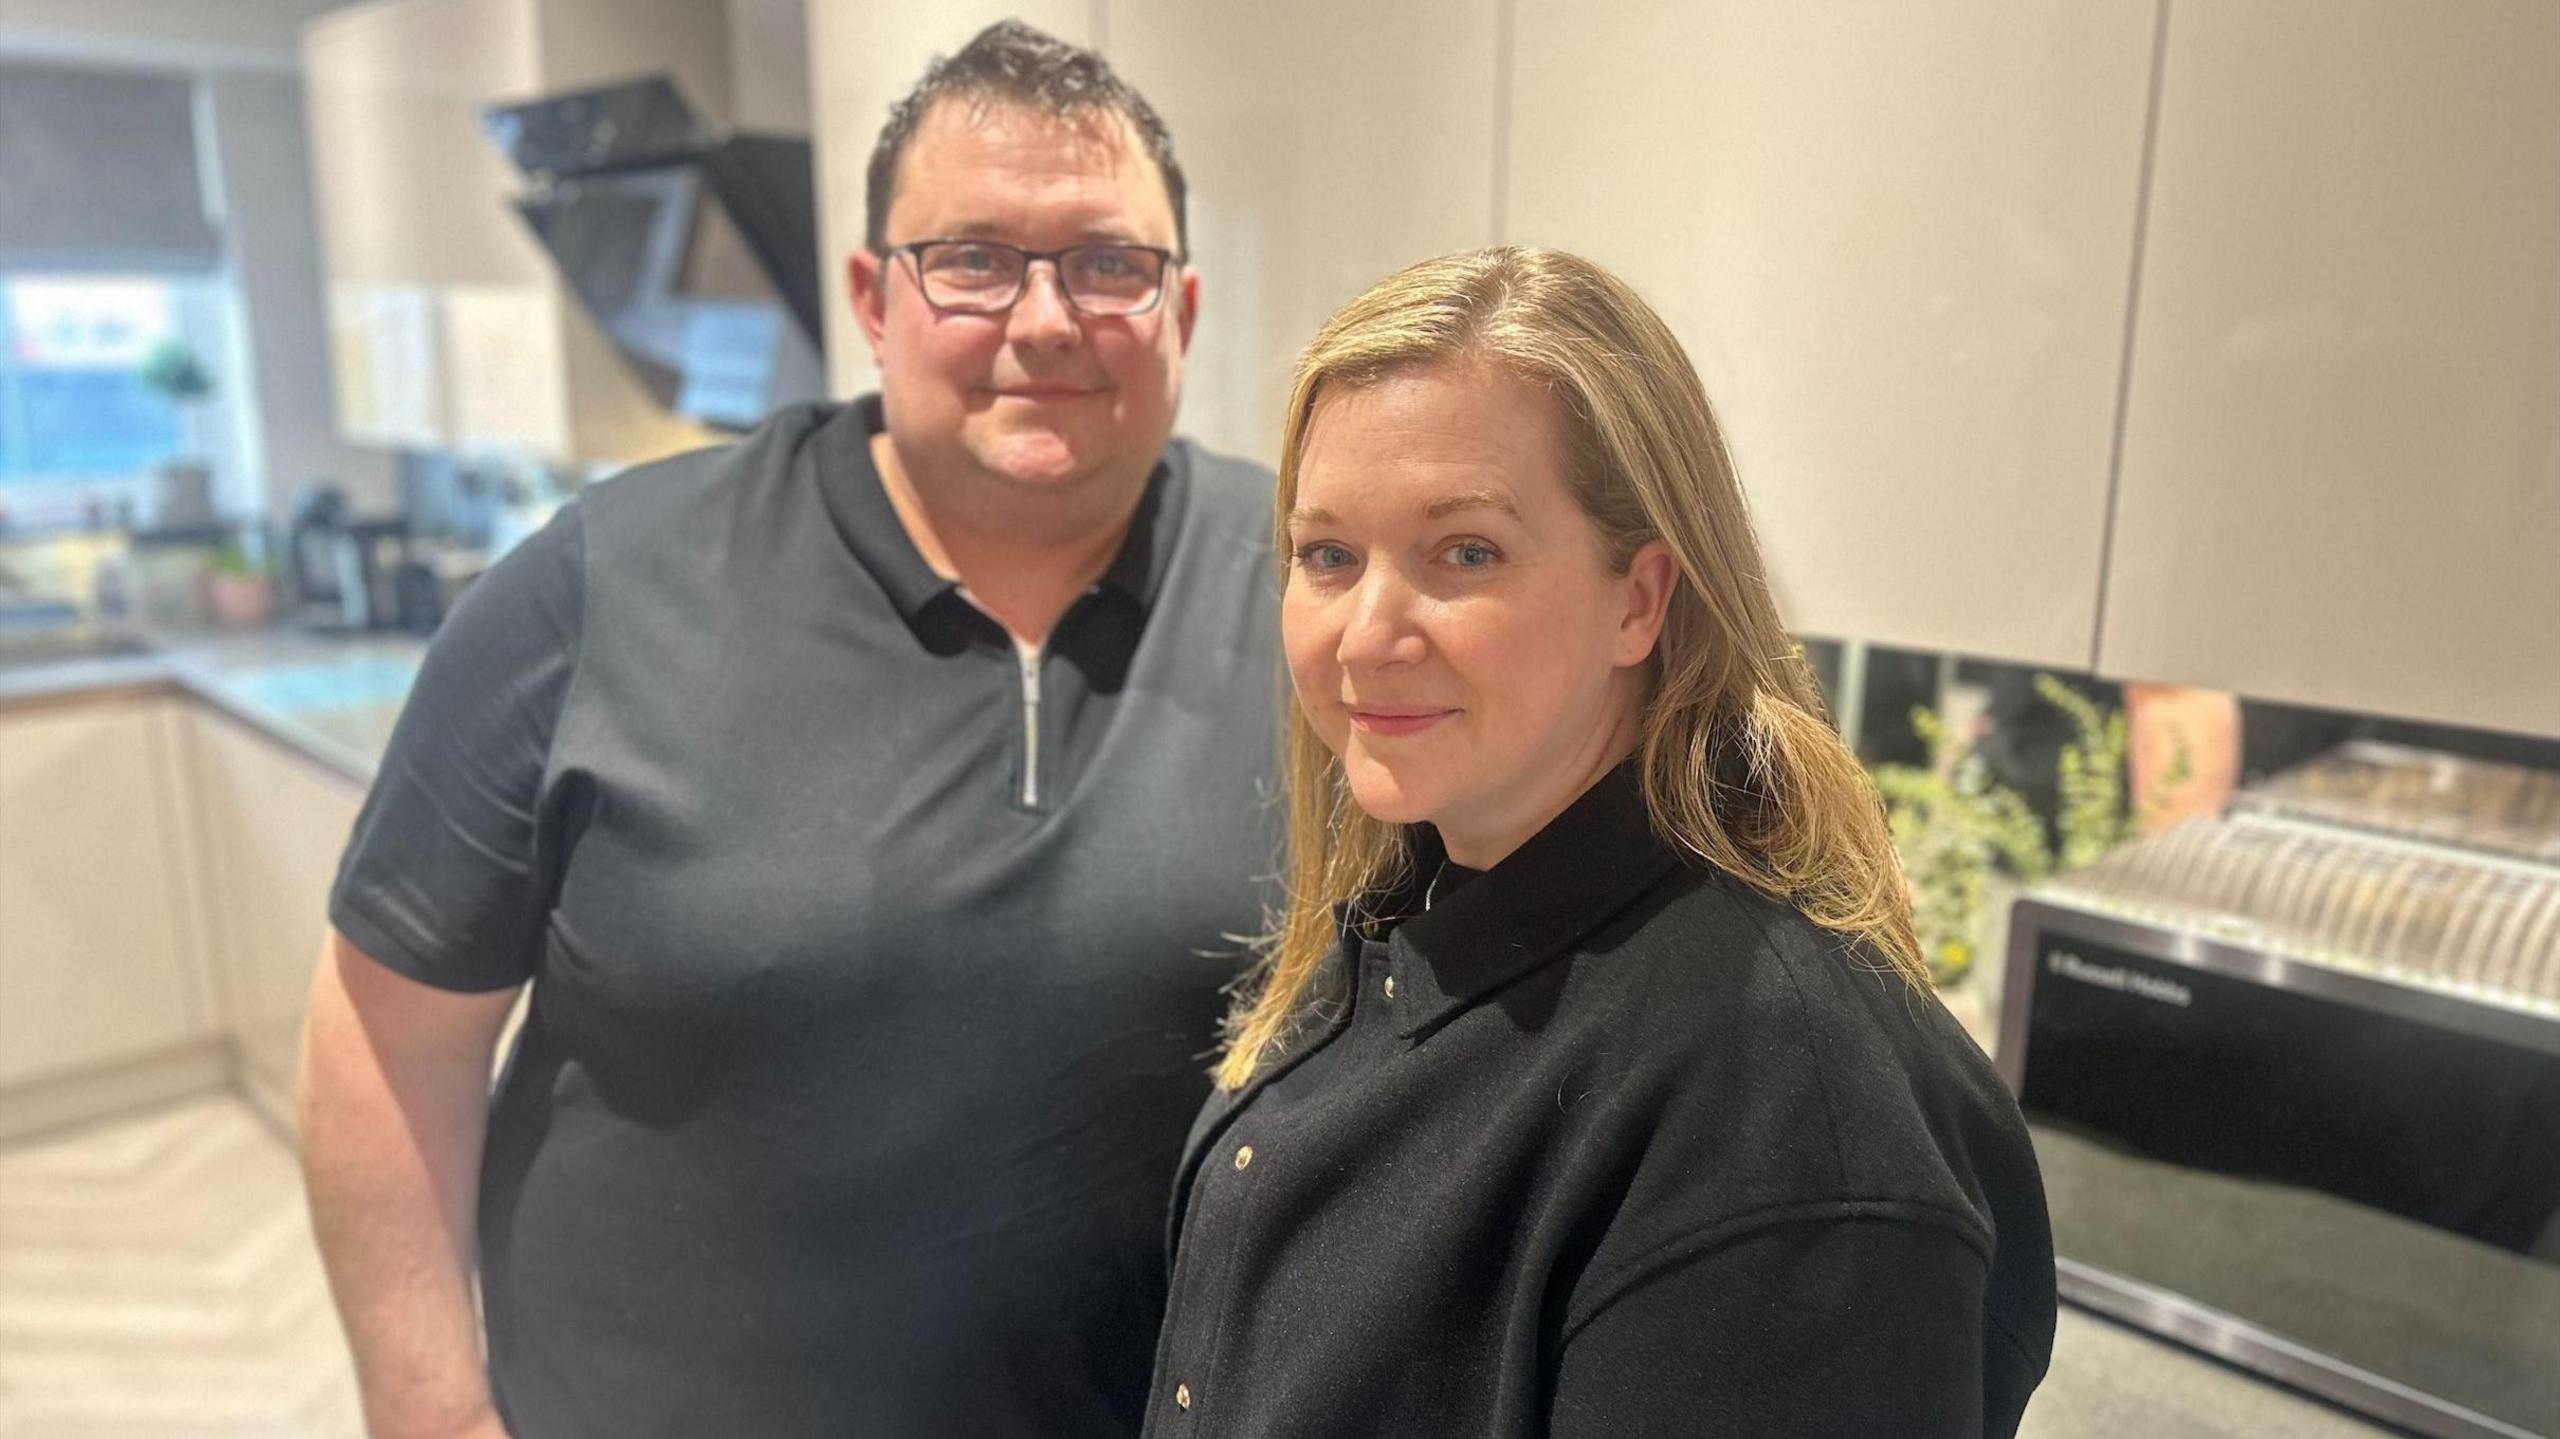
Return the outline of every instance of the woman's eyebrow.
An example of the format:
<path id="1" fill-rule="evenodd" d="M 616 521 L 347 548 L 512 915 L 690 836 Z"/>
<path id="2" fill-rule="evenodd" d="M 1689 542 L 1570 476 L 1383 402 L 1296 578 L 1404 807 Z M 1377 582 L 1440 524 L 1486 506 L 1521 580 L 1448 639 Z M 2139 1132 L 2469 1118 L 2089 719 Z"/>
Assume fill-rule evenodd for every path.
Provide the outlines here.
<path id="1" fill-rule="evenodd" d="M 1430 502 L 1424 509 L 1425 519 L 1436 520 L 1452 514 L 1475 509 L 1490 509 L 1517 519 L 1520 511 L 1510 497 L 1496 490 L 1475 490 L 1443 496 Z M 1287 518 L 1289 528 L 1338 525 L 1339 517 L 1324 507 L 1298 507 L 1292 509 Z"/>
<path id="2" fill-rule="evenodd" d="M 1445 496 L 1430 503 L 1425 510 L 1425 518 L 1436 520 L 1451 514 L 1473 509 L 1492 509 L 1515 519 L 1519 518 L 1518 508 L 1507 495 L 1495 490 L 1477 490 Z"/>

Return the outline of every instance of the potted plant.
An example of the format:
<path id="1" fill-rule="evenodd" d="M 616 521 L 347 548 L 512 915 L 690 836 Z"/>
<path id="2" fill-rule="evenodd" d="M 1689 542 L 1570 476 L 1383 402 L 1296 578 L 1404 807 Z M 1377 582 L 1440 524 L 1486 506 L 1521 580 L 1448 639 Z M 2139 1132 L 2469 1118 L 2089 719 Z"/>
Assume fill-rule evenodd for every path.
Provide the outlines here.
<path id="1" fill-rule="evenodd" d="M 2015 791 L 1993 780 L 1970 735 L 1951 735 L 1933 712 L 1915 709 L 1911 723 L 1933 757 L 1929 765 L 1879 765 L 1873 775 L 1886 804 L 1891 831 L 1913 895 L 1915 927 L 1933 976 L 1942 988 L 1956 984 L 1985 958 L 1996 963 L 2005 938 L 2008 903 L 2020 891 L 2056 873 L 2078 869 L 2139 834 L 2145 814 L 2130 811 L 2123 777 L 2127 726 L 2122 711 L 2103 708 L 2047 673 L 2033 681 L 2040 697 L 2070 718 L 2076 735 L 2057 755 L 2059 848 L 2048 841 L 2044 823 Z M 2164 804 L 2189 776 L 2192 760 L 2182 740 L 2173 754 L 2154 805 Z"/>
<path id="2" fill-rule="evenodd" d="M 276 601 L 271 567 L 259 546 L 253 548 L 241 535 L 227 537 L 214 552 L 206 578 L 207 610 L 218 624 L 231 628 L 255 628 L 272 620 Z"/>
<path id="3" fill-rule="evenodd" d="M 1992 779 L 1970 736 L 1951 735 L 1934 712 L 1919 708 L 1912 713 L 1912 727 L 1932 755 L 1928 765 L 1879 765 L 1874 773 L 1913 900 L 1915 929 L 1934 981 L 1943 989 L 1966 977 L 1986 948 L 1985 920 L 1994 909 L 1995 878 L 2005 873 L 2029 885 L 2051 873 L 2052 861 L 2041 821 L 2016 792 Z"/>
<path id="4" fill-rule="evenodd" d="M 137 374 L 143 385 L 167 399 L 177 409 L 187 452 L 164 463 L 159 472 L 160 487 L 157 522 L 163 529 L 208 524 L 214 516 L 211 500 L 212 473 L 209 464 L 194 453 L 193 409 L 215 391 L 214 377 L 185 341 L 172 338 L 160 341 L 146 355 Z"/>

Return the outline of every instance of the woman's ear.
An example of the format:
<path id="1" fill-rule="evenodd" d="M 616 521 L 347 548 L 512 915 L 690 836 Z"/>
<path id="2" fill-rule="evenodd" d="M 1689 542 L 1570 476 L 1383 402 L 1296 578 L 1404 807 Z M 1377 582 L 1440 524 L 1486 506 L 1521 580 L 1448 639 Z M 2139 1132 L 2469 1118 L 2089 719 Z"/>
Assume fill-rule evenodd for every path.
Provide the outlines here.
<path id="1" fill-rule="evenodd" d="M 1642 545 L 1629 562 L 1622 584 L 1627 604 L 1616 634 L 1613 663 L 1621 668 L 1643 664 L 1652 653 L 1666 621 L 1669 604 L 1682 578 L 1678 562 L 1665 543 L 1658 539 Z"/>

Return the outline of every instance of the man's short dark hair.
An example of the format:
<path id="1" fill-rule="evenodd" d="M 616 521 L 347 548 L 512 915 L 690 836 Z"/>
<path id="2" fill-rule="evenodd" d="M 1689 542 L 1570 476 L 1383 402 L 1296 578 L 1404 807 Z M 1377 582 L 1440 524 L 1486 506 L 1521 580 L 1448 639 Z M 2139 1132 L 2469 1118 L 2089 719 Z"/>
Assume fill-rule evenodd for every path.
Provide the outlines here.
<path id="1" fill-rule="evenodd" d="M 1127 122 L 1157 167 L 1170 200 L 1177 231 L 1177 247 L 1187 253 L 1187 187 L 1167 129 L 1147 101 L 1117 75 L 1099 54 L 1064 42 L 1016 19 L 1007 19 L 986 27 L 954 55 L 936 58 L 914 89 L 894 104 L 869 161 L 866 186 L 866 245 L 875 252 L 886 249 L 886 223 L 902 159 L 918 126 L 937 103 L 946 99 L 966 100 L 981 109 L 994 104 L 1021 106 L 1059 119 L 1111 114 Z"/>

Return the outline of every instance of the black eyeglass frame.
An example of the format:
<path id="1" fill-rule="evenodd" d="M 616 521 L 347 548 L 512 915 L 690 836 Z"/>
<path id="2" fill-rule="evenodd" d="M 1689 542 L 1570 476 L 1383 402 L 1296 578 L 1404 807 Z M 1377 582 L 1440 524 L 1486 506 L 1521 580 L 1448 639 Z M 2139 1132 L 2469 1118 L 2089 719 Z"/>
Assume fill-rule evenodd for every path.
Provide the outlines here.
<path id="1" fill-rule="evenodd" d="M 1091 241 L 1052 250 L 1033 250 L 1001 241 L 968 237 L 943 237 L 903 243 L 877 252 L 885 263 L 906 255 L 917 283 L 919 294 L 936 313 L 994 317 L 1008 312 L 1028 290 L 1032 264 L 1045 260 L 1051 264 L 1060 299 L 1075 313 L 1093 318 L 1126 319 L 1147 315 L 1162 306 L 1175 271 L 1185 262 L 1180 252 L 1163 247 L 1119 241 Z M 1023 265 L 1011 294 L 999 305 L 949 305 L 933 299 L 922 268 L 922 251 L 940 245 L 973 245 L 1011 252 L 1022 257 Z M 1142 252 L 1156 256 L 1160 266 L 1154 295 L 1146 305 L 1131 310 L 1097 311 L 1088 309 L 1074 297 L 1065 282 L 1062 261 L 1068 254 L 1099 249 Z"/>

